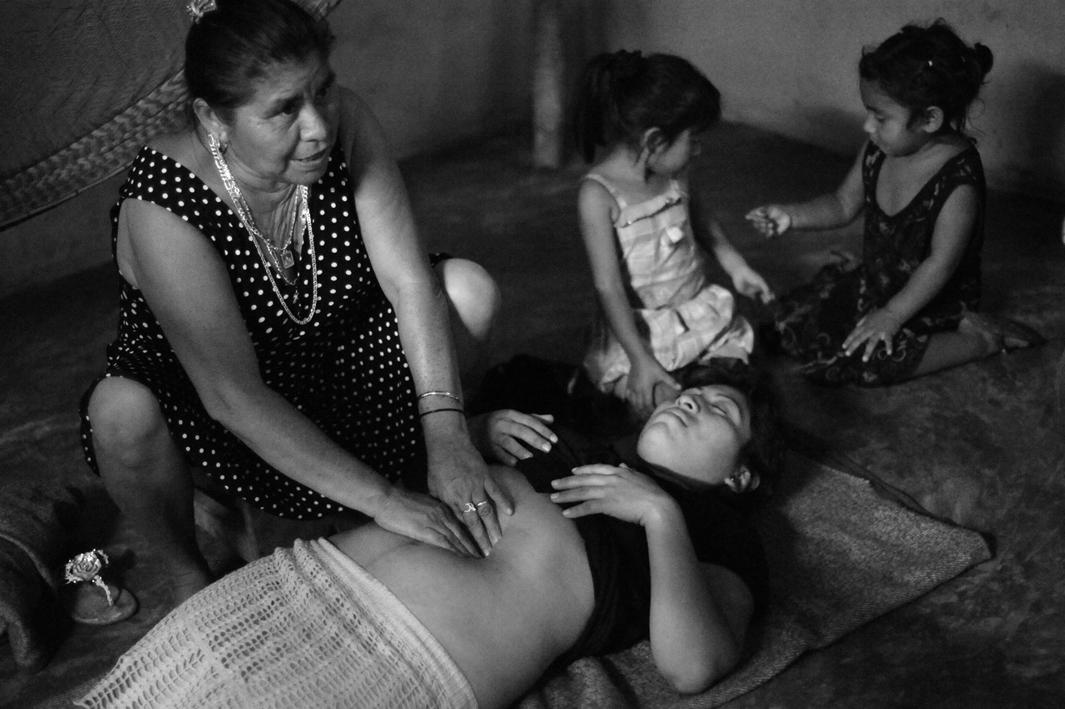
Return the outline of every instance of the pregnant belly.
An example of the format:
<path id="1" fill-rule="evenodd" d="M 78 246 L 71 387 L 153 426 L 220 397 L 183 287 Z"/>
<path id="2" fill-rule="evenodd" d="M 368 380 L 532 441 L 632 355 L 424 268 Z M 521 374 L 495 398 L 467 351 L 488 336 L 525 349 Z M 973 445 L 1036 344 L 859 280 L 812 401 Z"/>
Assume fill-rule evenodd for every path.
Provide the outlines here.
<path id="1" fill-rule="evenodd" d="M 572 521 L 562 516 L 558 507 L 532 489 L 524 478 L 508 469 L 500 477 L 516 503 L 513 516 L 500 515 L 504 535 L 486 559 L 468 558 L 369 526 L 334 539 L 336 544 L 387 586 L 442 644 L 469 679 L 482 706 L 506 705 L 529 687 L 556 657 L 573 646 L 590 617 L 594 601 L 591 577 L 583 542 Z"/>

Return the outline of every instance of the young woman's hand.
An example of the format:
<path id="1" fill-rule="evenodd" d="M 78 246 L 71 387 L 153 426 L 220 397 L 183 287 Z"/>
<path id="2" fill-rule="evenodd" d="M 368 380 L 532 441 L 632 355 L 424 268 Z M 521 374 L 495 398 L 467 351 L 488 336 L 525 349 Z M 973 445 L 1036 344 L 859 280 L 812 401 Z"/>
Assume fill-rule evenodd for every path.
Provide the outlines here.
<path id="1" fill-rule="evenodd" d="M 882 308 L 871 312 L 861 319 L 845 340 L 842 346 L 844 352 L 848 357 L 865 343 L 865 349 L 862 356 L 862 361 L 867 363 L 872 356 L 878 344 L 882 343 L 887 354 L 891 355 L 893 350 L 892 341 L 902 323 L 901 319 L 887 308 Z"/>
<path id="2" fill-rule="evenodd" d="M 758 207 L 745 214 L 745 219 L 751 222 L 754 228 L 767 238 L 773 238 L 783 235 L 792 225 L 792 217 L 779 205 L 772 204 Z"/>
<path id="3" fill-rule="evenodd" d="M 666 514 L 679 513 L 676 502 L 649 477 L 625 466 L 616 466 L 604 464 L 593 464 L 575 467 L 571 476 L 554 480 L 552 484 L 556 491 L 549 496 L 552 501 L 559 504 L 578 503 L 562 511 L 566 517 L 575 518 L 596 514 L 605 514 L 620 520 L 645 526 Z"/>
<path id="4" fill-rule="evenodd" d="M 742 266 L 730 274 L 733 282 L 734 289 L 740 294 L 750 298 L 759 300 L 762 304 L 771 302 L 775 297 L 770 287 L 761 275 L 748 266 Z"/>
<path id="5" fill-rule="evenodd" d="M 631 407 L 642 417 L 649 416 L 656 406 L 656 387 L 659 401 L 669 397 L 669 392 L 679 393 L 680 387 L 674 378 L 650 355 L 640 361 L 633 361 L 628 375 L 625 398 Z"/>
<path id="6" fill-rule="evenodd" d="M 512 465 L 518 461 L 530 458 L 533 454 L 530 448 L 547 452 L 558 439 L 549 426 L 554 420 L 551 414 L 527 414 L 511 409 L 501 409 L 469 418 L 471 438 L 478 449 L 485 457 L 507 465 Z"/>

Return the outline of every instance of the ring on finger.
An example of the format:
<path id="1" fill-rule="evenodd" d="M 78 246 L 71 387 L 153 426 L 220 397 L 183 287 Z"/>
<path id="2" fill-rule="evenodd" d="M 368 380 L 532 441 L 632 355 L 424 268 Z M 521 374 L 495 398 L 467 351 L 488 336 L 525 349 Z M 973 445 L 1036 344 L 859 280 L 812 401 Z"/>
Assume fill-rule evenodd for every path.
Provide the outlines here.
<path id="1" fill-rule="evenodd" d="M 492 503 L 488 500 L 483 500 L 476 503 L 475 506 L 478 513 L 483 515 L 484 514 L 490 513 Z"/>
<path id="2" fill-rule="evenodd" d="M 472 502 L 467 502 L 463 508 L 462 512 L 465 513 L 477 512 L 477 505 Z"/>

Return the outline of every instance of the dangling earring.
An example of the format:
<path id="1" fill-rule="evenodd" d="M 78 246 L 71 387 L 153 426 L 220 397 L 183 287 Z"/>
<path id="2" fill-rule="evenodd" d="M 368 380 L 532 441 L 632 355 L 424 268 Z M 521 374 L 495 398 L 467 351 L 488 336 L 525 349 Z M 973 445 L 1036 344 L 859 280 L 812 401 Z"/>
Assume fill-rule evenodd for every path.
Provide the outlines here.
<path id="1" fill-rule="evenodd" d="M 758 476 L 751 471 L 747 465 L 742 465 L 728 477 L 725 482 L 726 486 L 734 492 L 740 493 L 755 489 L 759 486 L 760 480 Z"/>
<path id="2" fill-rule="evenodd" d="M 214 155 L 216 153 L 220 155 L 225 153 L 228 149 L 228 143 L 223 143 L 214 133 L 208 133 L 207 139 L 209 151 Z"/>

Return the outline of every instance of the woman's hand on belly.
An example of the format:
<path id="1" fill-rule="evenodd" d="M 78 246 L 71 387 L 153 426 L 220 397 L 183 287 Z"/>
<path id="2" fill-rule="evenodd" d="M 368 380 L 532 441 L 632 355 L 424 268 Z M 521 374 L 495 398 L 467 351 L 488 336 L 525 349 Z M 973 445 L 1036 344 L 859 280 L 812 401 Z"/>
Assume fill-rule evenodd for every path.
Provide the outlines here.
<path id="1" fill-rule="evenodd" d="M 369 525 L 333 537 L 334 543 L 388 587 L 435 636 L 467 675 L 481 701 L 502 697 L 508 701 L 518 696 L 510 694 L 527 688 L 557 656 L 571 648 L 589 619 L 595 599 L 584 545 L 574 523 L 562 516 L 560 508 L 535 491 L 518 472 L 508 469 L 496 472 L 515 502 L 515 514 L 504 517 L 505 533 L 488 558 L 467 558 Z"/>

